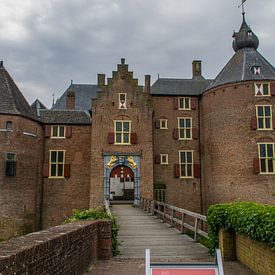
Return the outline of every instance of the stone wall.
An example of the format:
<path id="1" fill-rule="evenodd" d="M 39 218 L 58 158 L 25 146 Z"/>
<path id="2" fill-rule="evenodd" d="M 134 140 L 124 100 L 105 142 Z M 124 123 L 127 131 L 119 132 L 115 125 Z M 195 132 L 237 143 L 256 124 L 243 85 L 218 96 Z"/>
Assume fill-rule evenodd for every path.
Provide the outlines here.
<path id="1" fill-rule="evenodd" d="M 8 241 L 4 242 L 0 244 L 0 274 L 6 275 L 13 274 L 82 274 L 88 268 L 91 263 L 97 259 L 102 259 L 104 260 L 112 258 L 111 225 L 110 221 L 88 221 L 83 222 L 79 222 L 53 227 L 47 230 L 33 233 Z"/>

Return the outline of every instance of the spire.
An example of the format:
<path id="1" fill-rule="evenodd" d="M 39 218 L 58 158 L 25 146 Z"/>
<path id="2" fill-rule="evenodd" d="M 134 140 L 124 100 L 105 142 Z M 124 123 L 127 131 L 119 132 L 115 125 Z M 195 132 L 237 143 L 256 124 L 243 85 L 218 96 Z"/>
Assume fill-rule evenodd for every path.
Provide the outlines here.
<path id="1" fill-rule="evenodd" d="M 232 45 L 235 52 L 243 48 L 254 48 L 255 50 L 257 49 L 259 45 L 259 41 L 257 36 L 253 33 L 251 29 L 247 24 L 245 18 L 245 13 L 244 11 L 242 12 L 243 20 L 242 24 L 239 31 L 240 32 L 234 32 L 233 35 L 234 40 L 233 41 L 233 45 Z"/>

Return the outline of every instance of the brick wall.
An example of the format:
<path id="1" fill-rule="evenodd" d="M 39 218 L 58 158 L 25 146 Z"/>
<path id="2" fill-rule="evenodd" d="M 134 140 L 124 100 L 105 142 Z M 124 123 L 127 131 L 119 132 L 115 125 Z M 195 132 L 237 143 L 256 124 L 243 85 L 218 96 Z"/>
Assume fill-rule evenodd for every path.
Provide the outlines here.
<path id="1" fill-rule="evenodd" d="M 205 213 L 207 209 L 211 204 L 233 201 L 239 199 L 245 201 L 254 201 L 260 203 L 275 204 L 275 197 L 271 195 L 274 191 L 274 175 L 262 175 L 254 173 L 253 162 L 254 158 L 258 156 L 258 148 L 257 143 L 262 141 L 275 142 L 274 135 L 274 130 L 262 131 L 251 129 L 251 118 L 256 115 L 255 105 L 260 104 L 275 105 L 275 96 L 263 97 L 255 97 L 254 82 L 247 82 L 234 85 L 228 85 L 209 91 L 202 95 L 201 114 L 201 143 L 202 165 L 203 197 L 203 209 Z M 275 115 L 273 107 L 273 116 Z"/>
<path id="2" fill-rule="evenodd" d="M 91 158 L 90 160 L 91 129 L 91 125 L 71 125 L 72 133 L 71 138 L 57 139 L 45 138 L 45 150 L 44 163 L 49 164 L 49 150 L 65 150 L 65 164 L 70 164 L 70 177 L 57 179 L 53 178 L 44 178 L 43 191 L 43 228 L 46 228 L 60 224 L 68 217 L 72 215 L 72 209 L 78 209 L 80 210 L 89 208 L 90 175 L 90 168 Z"/>
<path id="3" fill-rule="evenodd" d="M 41 197 L 43 152 L 42 126 L 36 122 L 19 116 L 4 115 L 0 115 L 0 141 L 0 188 L 1 192 L 0 199 L 0 238 L 7 238 L 29 233 L 40 228 L 41 208 Z M 6 152 L 15 153 L 17 161 L 16 172 L 16 176 L 9 177 L 5 175 L 6 156 Z M 6 121 L 12 121 L 12 131 L 7 132 L 2 130 L 5 129 Z"/>
<path id="4" fill-rule="evenodd" d="M 45 274 L 45 272 L 48 274 L 82 274 L 92 262 L 98 259 L 110 259 L 112 255 L 111 246 L 111 222 L 107 221 L 92 221 L 90 222 L 78 222 L 54 227 L 47 230 L 34 233 L 4 242 L 0 244 L 0 274 L 6 275 L 11 274 Z"/>

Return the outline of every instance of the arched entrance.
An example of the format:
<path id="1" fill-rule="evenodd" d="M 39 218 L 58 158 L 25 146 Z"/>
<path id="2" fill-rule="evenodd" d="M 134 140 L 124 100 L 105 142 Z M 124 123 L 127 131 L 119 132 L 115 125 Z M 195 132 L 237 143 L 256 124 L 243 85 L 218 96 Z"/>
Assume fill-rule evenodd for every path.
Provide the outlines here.
<path id="1" fill-rule="evenodd" d="M 133 201 L 134 199 L 134 173 L 131 168 L 125 165 L 119 165 L 115 167 L 114 167 L 110 173 L 110 200 L 129 200 Z"/>

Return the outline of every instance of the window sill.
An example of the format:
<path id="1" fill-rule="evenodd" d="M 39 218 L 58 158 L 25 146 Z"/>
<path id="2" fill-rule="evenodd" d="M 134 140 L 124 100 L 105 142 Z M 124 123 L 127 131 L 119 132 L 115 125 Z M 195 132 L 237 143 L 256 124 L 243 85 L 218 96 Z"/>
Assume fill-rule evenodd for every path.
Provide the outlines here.
<path id="1" fill-rule="evenodd" d="M 194 177 L 178 177 L 181 179 L 194 179 Z"/>
<path id="2" fill-rule="evenodd" d="M 273 128 L 267 129 L 260 129 L 258 128 L 255 130 L 260 131 L 273 131 L 274 129 Z"/>
<path id="3" fill-rule="evenodd" d="M 177 140 L 193 140 L 193 138 L 180 138 Z"/>
<path id="4" fill-rule="evenodd" d="M 48 177 L 48 179 L 65 179 L 64 175 L 63 177 Z"/>
<path id="5" fill-rule="evenodd" d="M 66 139 L 66 137 L 50 137 L 50 139 Z"/>
<path id="6" fill-rule="evenodd" d="M 269 173 L 264 173 L 262 172 L 258 174 L 263 175 L 275 175 L 275 172 Z"/>
<path id="7" fill-rule="evenodd" d="M 133 144 L 130 143 L 114 143 L 114 145 L 119 146 L 128 146 Z"/>

